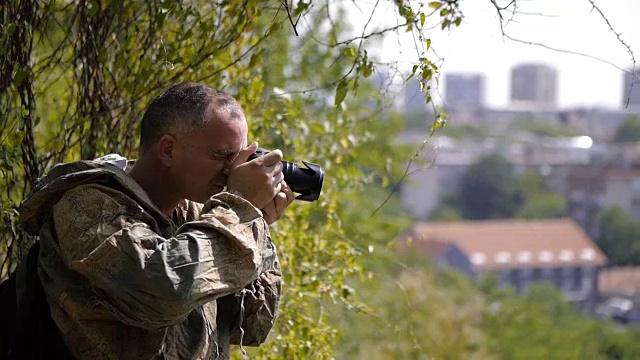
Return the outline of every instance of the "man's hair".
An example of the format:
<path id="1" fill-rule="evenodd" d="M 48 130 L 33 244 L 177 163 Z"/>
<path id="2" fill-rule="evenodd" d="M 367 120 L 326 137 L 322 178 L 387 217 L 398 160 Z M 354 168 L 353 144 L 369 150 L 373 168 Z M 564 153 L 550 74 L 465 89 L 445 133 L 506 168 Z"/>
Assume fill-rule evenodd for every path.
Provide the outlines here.
<path id="1" fill-rule="evenodd" d="M 223 91 L 217 90 L 200 83 L 187 82 L 173 85 L 152 100 L 146 110 L 141 123 L 140 146 L 140 152 L 143 153 L 150 149 L 163 135 L 170 133 L 177 136 L 206 125 L 209 121 L 208 110 L 212 105 L 217 113 L 225 112 L 233 118 L 242 116 L 243 112 L 238 102 L 231 96 Z"/>

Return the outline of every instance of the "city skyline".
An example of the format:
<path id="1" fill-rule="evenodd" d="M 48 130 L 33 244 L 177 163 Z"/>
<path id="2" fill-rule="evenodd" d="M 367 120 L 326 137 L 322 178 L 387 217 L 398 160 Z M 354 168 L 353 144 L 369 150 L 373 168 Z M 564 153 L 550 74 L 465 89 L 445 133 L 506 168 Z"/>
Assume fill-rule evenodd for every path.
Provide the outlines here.
<path id="1" fill-rule="evenodd" d="M 505 39 L 502 35 L 495 7 L 490 1 L 479 1 L 461 2 L 460 8 L 465 16 L 461 26 L 450 31 L 442 31 L 436 26 L 424 34 L 431 40 L 431 50 L 425 54 L 417 54 L 415 39 L 408 33 L 387 35 L 376 55 L 384 63 L 397 63 L 401 70 L 408 74 L 417 56 L 424 55 L 437 62 L 442 77 L 449 73 L 462 74 L 466 73 L 481 74 L 486 78 L 486 105 L 492 107 L 505 107 L 510 104 L 509 91 L 509 69 L 520 63 L 541 63 L 555 67 L 558 73 L 558 108 L 574 108 L 578 107 L 595 108 L 622 109 L 624 70 L 632 68 L 632 57 L 598 12 L 592 8 L 590 0 L 538 0 L 518 3 L 519 14 L 505 26 L 506 31 L 511 37 L 566 51 L 583 54 L 587 56 L 549 50 L 540 46 L 524 44 Z M 640 59 L 640 27 L 633 26 L 634 16 L 640 14 L 640 0 L 617 0 L 597 1 L 594 2 L 604 14 L 615 31 L 634 53 Z M 394 11 L 395 3 L 378 4 L 378 17 L 373 19 L 372 23 L 395 25 L 403 20 L 387 16 Z M 358 2 L 357 9 L 351 9 L 354 28 L 362 29 L 360 22 L 368 21 L 367 13 L 374 2 Z M 434 101 L 441 103 L 445 93 L 442 88 L 434 91 Z"/>
<path id="2" fill-rule="evenodd" d="M 479 106 L 484 107 L 506 108 L 525 104 L 528 102 L 546 107 L 556 107 L 558 89 L 559 85 L 557 79 L 558 75 L 557 68 L 544 62 L 523 62 L 515 64 L 507 70 L 509 74 L 507 81 L 507 103 L 500 106 L 493 106 L 485 100 L 487 96 L 486 89 L 487 76 L 480 72 L 449 72 L 441 75 L 443 80 L 438 91 L 440 97 L 437 101 L 441 102 L 447 108 L 457 108 L 466 107 L 475 108 Z M 636 111 L 640 110 L 640 68 L 635 68 L 635 76 L 631 73 L 622 73 L 619 84 L 621 90 L 618 102 L 618 107 L 614 106 L 608 107 L 612 110 L 625 110 Z M 465 106 L 460 103 L 466 99 L 453 99 L 454 96 L 465 98 L 473 95 L 479 98 L 472 100 L 470 106 Z M 584 103 L 561 107 L 565 109 L 574 108 L 596 108 L 600 106 L 589 106 Z M 465 81 L 474 89 L 463 90 L 461 87 Z M 472 79 L 479 84 L 475 84 L 468 82 Z M 531 91 L 542 91 L 534 95 Z M 453 85 L 455 90 L 449 89 Z M 537 100 L 533 101 L 534 96 Z"/>

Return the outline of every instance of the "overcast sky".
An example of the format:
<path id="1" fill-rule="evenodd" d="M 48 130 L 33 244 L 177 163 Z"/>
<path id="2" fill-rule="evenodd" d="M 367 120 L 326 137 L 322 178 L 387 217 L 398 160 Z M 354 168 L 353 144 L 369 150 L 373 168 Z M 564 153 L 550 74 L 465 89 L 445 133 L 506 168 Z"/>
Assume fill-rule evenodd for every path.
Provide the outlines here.
<path id="1" fill-rule="evenodd" d="M 542 62 L 553 66 L 557 69 L 559 78 L 558 103 L 562 108 L 578 106 L 620 108 L 623 90 L 622 71 L 611 65 L 584 57 L 551 51 L 537 46 L 519 44 L 502 38 L 495 9 L 489 0 L 463 0 L 461 7 L 465 16 L 463 24 L 449 32 L 434 29 L 428 32 L 434 50 L 443 60 L 441 68 L 443 74 L 455 72 L 480 73 L 486 75 L 486 103 L 497 107 L 507 105 L 509 93 L 509 71 L 513 65 L 522 62 Z M 588 54 L 610 62 L 621 68 L 631 68 L 632 60 L 627 50 L 617 39 L 597 12 L 592 10 L 589 0 L 517 0 L 519 10 L 523 12 L 507 25 L 506 31 L 513 37 L 562 49 Z M 640 61 L 640 0 L 594 0 L 624 41 L 636 52 L 636 56 Z M 380 55 L 387 61 L 399 60 L 402 65 L 409 66 L 407 59 L 415 59 L 417 55 L 411 38 L 393 36 L 386 39 Z M 389 19 L 392 1 L 379 1 L 379 13 L 394 23 L 396 19 Z M 354 22 L 365 21 L 367 17 L 357 10 L 350 9 Z M 360 0 L 356 4 L 364 11 L 376 1 Z M 634 17 L 638 23 L 633 30 Z"/>

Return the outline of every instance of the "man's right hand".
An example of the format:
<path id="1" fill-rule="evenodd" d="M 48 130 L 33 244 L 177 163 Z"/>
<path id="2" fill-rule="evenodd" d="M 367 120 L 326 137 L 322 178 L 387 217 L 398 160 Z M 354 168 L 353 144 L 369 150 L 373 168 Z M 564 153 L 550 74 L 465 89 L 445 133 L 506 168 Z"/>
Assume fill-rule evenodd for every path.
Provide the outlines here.
<path id="1" fill-rule="evenodd" d="M 281 150 L 275 150 L 259 157 L 248 162 L 247 160 L 251 154 L 255 153 L 258 147 L 258 143 L 254 143 L 241 151 L 234 162 L 230 165 L 227 186 L 228 191 L 233 192 L 238 192 L 247 200 L 253 204 L 256 208 L 261 209 L 274 199 L 281 189 L 281 184 L 284 179 L 284 175 L 282 172 L 282 160 L 283 156 Z"/>

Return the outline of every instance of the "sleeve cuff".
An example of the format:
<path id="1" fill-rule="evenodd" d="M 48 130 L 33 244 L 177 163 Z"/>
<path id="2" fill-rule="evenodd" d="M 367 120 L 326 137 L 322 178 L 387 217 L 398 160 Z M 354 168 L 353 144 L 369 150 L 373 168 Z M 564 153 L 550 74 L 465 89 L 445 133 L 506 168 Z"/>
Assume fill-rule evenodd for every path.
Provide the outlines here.
<path id="1" fill-rule="evenodd" d="M 242 197 L 240 193 L 221 192 L 212 196 L 205 204 L 202 210 L 203 213 L 210 212 L 214 207 L 220 206 L 234 210 L 240 219 L 241 222 L 250 222 L 263 216 L 262 212 L 247 200 Z"/>

